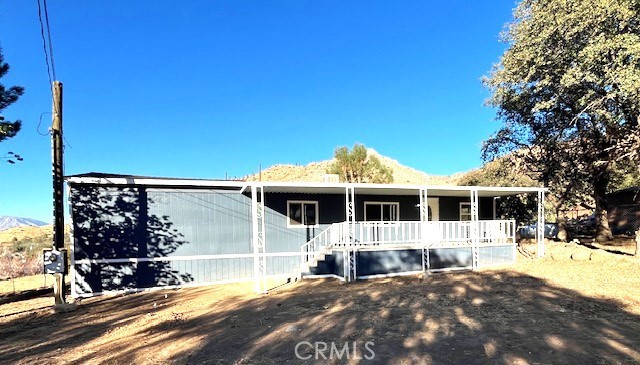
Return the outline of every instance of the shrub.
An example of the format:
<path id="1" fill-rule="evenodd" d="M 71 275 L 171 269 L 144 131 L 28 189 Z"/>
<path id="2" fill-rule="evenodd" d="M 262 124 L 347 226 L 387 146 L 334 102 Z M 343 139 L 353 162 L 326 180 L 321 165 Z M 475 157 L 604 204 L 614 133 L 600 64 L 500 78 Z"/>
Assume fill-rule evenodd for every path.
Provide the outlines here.
<path id="1" fill-rule="evenodd" d="M 0 253 L 0 272 L 12 278 L 23 276 L 38 274 L 43 273 L 43 264 L 42 255 L 26 255 L 23 253 L 17 252 L 13 252 L 6 250 L 2 250 Z"/>

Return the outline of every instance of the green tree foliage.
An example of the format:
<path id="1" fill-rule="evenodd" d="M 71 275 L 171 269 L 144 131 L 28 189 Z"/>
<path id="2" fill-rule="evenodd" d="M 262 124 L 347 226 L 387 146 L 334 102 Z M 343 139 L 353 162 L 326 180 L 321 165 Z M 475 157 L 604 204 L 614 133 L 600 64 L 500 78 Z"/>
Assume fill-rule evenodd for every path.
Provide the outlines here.
<path id="1" fill-rule="evenodd" d="M 351 150 L 345 146 L 336 148 L 334 155 L 335 161 L 327 171 L 327 173 L 338 174 L 343 182 L 369 183 L 392 183 L 393 179 L 392 170 L 384 165 L 376 156 L 369 155 L 367 149 L 364 145 L 356 143 Z"/>
<path id="2" fill-rule="evenodd" d="M 619 165 L 617 169 L 613 171 L 611 184 L 609 186 L 608 192 L 612 192 L 632 187 L 640 186 L 640 169 L 634 169 L 633 166 L 627 166 L 626 167 L 624 163 Z"/>
<path id="3" fill-rule="evenodd" d="M 532 186 L 537 185 L 537 182 L 519 170 L 519 165 L 513 155 L 507 155 L 486 163 L 482 168 L 469 171 L 458 180 L 458 185 L 467 186 Z M 532 223 L 537 218 L 537 204 L 536 197 L 529 194 L 522 194 L 524 195 L 501 197 L 496 201 L 497 215 L 504 219 L 515 219 L 518 225 Z"/>
<path id="4" fill-rule="evenodd" d="M 489 160 L 510 152 L 521 153 L 525 164 L 538 175 L 538 180 L 552 188 L 561 205 L 576 199 L 586 189 L 595 201 L 597 232 L 596 239 L 605 240 L 612 237 L 606 217 L 604 198 L 617 165 L 637 166 L 640 147 L 639 113 L 640 109 L 640 2 L 632 0 L 523 0 L 514 12 L 514 19 L 502 36 L 509 46 L 484 83 L 493 93 L 488 103 L 498 109 L 498 117 L 504 124 L 483 146 L 483 156 Z"/>
<path id="5" fill-rule="evenodd" d="M 19 86 L 13 86 L 6 88 L 4 85 L 0 83 L 0 113 L 10 105 L 17 101 L 24 92 L 24 88 Z M 21 127 L 21 120 L 12 121 L 6 121 L 0 114 L 0 142 L 13 137 L 18 133 Z M 1 48 L 0 50 L 0 79 L 8 73 L 10 67 L 4 60 Z M 5 160 L 10 163 L 14 163 L 23 159 L 18 155 L 10 152 L 4 157 L 0 158 Z"/>

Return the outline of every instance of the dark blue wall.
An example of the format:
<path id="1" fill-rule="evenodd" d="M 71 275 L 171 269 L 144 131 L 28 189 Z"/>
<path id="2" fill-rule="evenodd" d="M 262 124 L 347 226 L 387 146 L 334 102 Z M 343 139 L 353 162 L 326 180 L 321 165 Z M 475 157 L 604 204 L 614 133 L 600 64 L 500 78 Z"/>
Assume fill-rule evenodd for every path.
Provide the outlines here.
<path id="1" fill-rule="evenodd" d="M 439 219 L 446 221 L 456 221 L 460 220 L 460 202 L 471 202 L 469 197 L 439 197 L 440 211 Z M 493 219 L 493 197 L 480 197 L 478 203 L 479 215 L 479 219 L 484 220 L 488 220 Z"/>
<path id="2" fill-rule="evenodd" d="M 412 249 L 410 250 L 397 250 L 375 251 L 363 251 L 357 252 L 357 262 L 356 264 L 357 276 L 364 276 L 382 274 L 398 273 L 416 271 L 422 271 L 422 249 Z"/>

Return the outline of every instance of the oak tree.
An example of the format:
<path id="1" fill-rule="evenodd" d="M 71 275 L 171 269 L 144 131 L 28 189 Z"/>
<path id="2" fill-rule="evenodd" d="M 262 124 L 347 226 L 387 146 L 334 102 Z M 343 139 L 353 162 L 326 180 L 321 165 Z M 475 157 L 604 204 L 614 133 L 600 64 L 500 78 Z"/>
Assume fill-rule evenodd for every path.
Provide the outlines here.
<path id="1" fill-rule="evenodd" d="M 529 168 L 536 171 L 540 181 L 556 189 L 556 193 L 570 201 L 586 188 L 595 202 L 596 222 L 596 240 L 606 240 L 611 238 L 605 207 L 605 196 L 614 172 L 619 169 L 618 165 L 637 166 L 640 143 L 639 117 L 640 109 L 640 2 L 633 0 L 523 0 L 514 11 L 514 18 L 503 33 L 503 40 L 509 45 L 499 62 L 482 82 L 492 91 L 488 104 L 497 108 L 497 115 L 503 126 L 483 145 L 483 156 L 489 160 L 511 152 L 522 154 Z M 564 192 L 557 193 L 560 186 Z"/>
<path id="2" fill-rule="evenodd" d="M 334 162 L 327 171 L 329 173 L 338 174 L 341 180 L 346 182 L 365 183 L 392 183 L 393 179 L 392 170 L 383 164 L 376 156 L 369 154 L 367 149 L 364 145 L 356 143 L 351 150 L 345 146 L 336 148 L 334 152 Z"/>

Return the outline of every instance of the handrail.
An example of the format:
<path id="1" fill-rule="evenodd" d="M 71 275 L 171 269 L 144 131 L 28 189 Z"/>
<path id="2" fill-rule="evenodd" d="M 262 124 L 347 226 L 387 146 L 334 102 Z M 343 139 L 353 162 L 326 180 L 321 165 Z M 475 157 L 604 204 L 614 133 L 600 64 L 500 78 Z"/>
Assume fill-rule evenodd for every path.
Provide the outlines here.
<path id="1" fill-rule="evenodd" d="M 333 244 L 340 236 L 339 230 L 341 229 L 342 223 L 334 223 L 311 239 L 300 247 L 302 262 L 303 264 L 313 260 L 319 252 Z"/>

